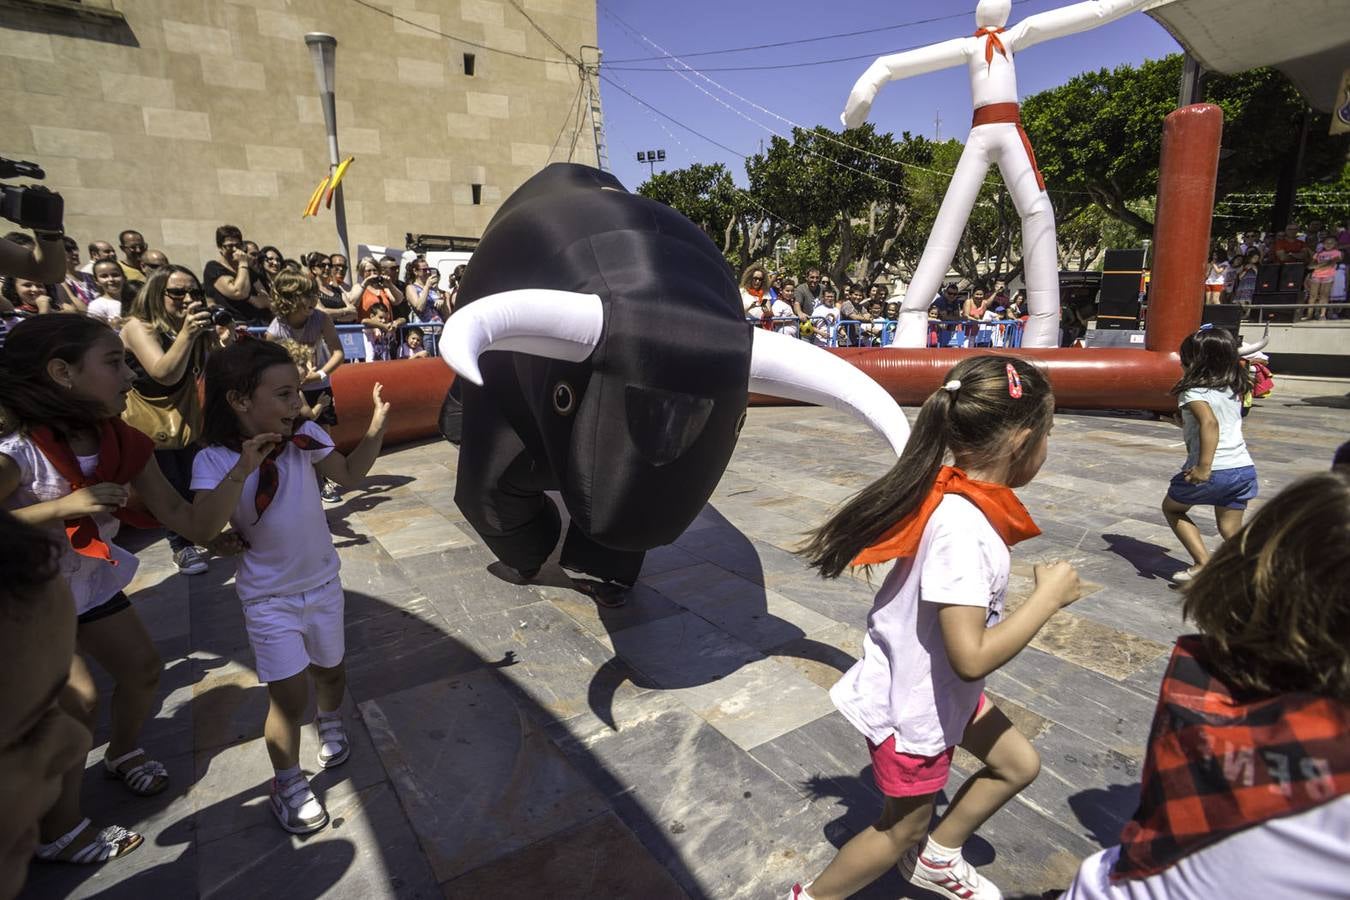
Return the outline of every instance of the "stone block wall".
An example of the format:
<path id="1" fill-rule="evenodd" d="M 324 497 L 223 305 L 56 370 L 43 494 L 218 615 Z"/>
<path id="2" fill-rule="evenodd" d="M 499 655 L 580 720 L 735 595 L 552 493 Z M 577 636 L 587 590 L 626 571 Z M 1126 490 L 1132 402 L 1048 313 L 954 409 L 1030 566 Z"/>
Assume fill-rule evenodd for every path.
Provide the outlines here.
<path id="1" fill-rule="evenodd" d="M 477 236 L 508 194 L 547 162 L 566 159 L 574 130 L 579 128 L 573 159 L 594 165 L 595 154 L 589 118 L 574 107 L 579 76 L 575 66 L 522 59 L 445 38 L 435 31 L 532 58 L 562 58 L 509 0 L 371 0 L 375 10 L 352 0 L 85 0 L 0 0 L 0 155 L 37 161 L 66 199 L 67 231 L 84 245 L 97 238 L 115 243 L 120 229 L 135 228 L 173 260 L 197 269 L 215 255 L 214 230 L 221 223 L 237 224 L 249 239 L 277 245 L 287 256 L 338 247 L 332 210 L 302 221 L 301 212 L 328 167 L 327 145 L 314 69 L 302 35 L 321 30 L 337 37 L 336 94 L 340 152 L 357 157 L 344 180 L 350 244 L 402 245 L 406 232 Z M 597 38 L 594 0 L 515 0 L 573 56 Z M 474 54 L 474 75 L 466 75 L 464 53 Z M 482 185 L 479 205 L 472 204 L 474 183 Z"/>

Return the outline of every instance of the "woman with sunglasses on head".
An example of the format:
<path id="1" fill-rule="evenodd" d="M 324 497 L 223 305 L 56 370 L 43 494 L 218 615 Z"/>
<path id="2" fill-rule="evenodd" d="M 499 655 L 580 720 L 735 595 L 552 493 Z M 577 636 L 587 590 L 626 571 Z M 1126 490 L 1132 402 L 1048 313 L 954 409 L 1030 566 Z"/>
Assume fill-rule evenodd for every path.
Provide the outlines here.
<path id="1" fill-rule="evenodd" d="M 164 475 L 185 499 L 191 500 L 189 487 L 197 436 L 202 431 L 201 410 L 195 387 L 208 354 L 234 341 L 233 324 L 213 325 L 213 314 L 206 306 L 204 294 L 191 270 L 173 264 L 151 276 L 138 293 L 120 333 L 127 352 L 127 363 L 137 376 L 132 389 L 150 406 L 171 404 L 183 423 L 183 436 L 164 440 L 154 434 L 148 435 L 156 440 L 155 458 Z M 204 557 L 188 539 L 171 531 L 167 534 L 175 563 L 183 574 L 199 574 L 208 570 Z M 143 425 L 133 413 L 127 422 L 135 427 Z"/>

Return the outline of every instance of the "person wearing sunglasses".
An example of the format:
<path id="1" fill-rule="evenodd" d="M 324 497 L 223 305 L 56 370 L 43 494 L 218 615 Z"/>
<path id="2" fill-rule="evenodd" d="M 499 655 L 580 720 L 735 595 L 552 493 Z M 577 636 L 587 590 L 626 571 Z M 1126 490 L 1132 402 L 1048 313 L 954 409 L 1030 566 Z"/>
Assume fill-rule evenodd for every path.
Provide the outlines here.
<path id="1" fill-rule="evenodd" d="M 314 251 L 305 255 L 304 262 L 314 283 L 318 299 L 317 309 L 337 323 L 351 323 L 357 320 L 357 312 L 355 305 L 345 302 L 342 291 L 329 284 L 329 276 L 331 264 L 329 255 L 318 251 Z"/>
<path id="2" fill-rule="evenodd" d="M 236 226 L 222 225 L 215 230 L 219 258 L 206 263 L 203 274 L 207 297 L 213 304 L 227 308 L 235 320 L 249 326 L 265 326 L 271 321 L 270 296 L 261 289 L 251 271 L 241 232 Z"/>
<path id="3" fill-rule="evenodd" d="M 207 307 L 204 294 L 194 274 L 183 266 L 172 265 L 153 274 L 139 291 L 121 330 L 127 363 L 136 375 L 132 390 L 144 404 L 176 410 L 183 423 L 181 438 L 156 442 L 155 458 L 166 477 L 185 499 L 191 501 L 190 482 L 193 459 L 196 453 L 195 437 L 201 433 L 202 417 L 196 386 L 208 356 L 234 340 L 234 328 L 217 309 L 215 316 Z M 194 575 L 207 571 L 205 556 L 186 538 L 171 531 L 168 536 L 175 564 L 183 574 Z M 134 415 L 127 420 L 135 427 L 139 424 Z"/>
<path id="4" fill-rule="evenodd" d="M 257 286 L 270 297 L 272 293 L 272 281 L 281 270 L 284 262 L 284 257 L 276 247 L 269 245 L 260 249 L 258 253 L 251 258 L 250 264 L 251 274 Z"/>

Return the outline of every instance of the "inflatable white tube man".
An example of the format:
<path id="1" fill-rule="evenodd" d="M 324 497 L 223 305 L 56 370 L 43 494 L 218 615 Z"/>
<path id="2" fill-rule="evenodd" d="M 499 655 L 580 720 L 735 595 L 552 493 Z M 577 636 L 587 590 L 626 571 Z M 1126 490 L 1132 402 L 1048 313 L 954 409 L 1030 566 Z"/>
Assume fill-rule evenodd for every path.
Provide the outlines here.
<path id="1" fill-rule="evenodd" d="M 1031 16 L 1012 27 L 1006 27 L 1012 0 L 979 0 L 975 13 L 977 28 L 976 34 L 877 59 L 854 85 L 841 118 L 846 128 L 856 128 L 864 122 L 879 90 L 886 83 L 966 63 L 969 71 L 974 107 L 973 125 L 903 304 L 894 346 L 925 347 L 928 308 L 950 266 L 988 168 L 997 164 L 1022 222 L 1022 247 L 1029 317 L 1021 345 L 1028 347 L 1053 347 L 1059 344 L 1059 300 L 1056 231 L 1052 205 L 1034 158 L 1032 147 L 1020 120 L 1014 54 L 1035 44 L 1097 27 L 1141 9 L 1163 5 L 1170 0 L 1090 0 Z"/>

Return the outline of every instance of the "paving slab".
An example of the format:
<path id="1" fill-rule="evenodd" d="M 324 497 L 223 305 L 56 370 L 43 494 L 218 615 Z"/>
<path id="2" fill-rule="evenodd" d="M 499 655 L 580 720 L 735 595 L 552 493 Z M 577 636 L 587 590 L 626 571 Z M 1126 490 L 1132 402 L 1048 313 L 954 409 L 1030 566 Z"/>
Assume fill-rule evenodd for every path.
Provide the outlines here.
<path id="1" fill-rule="evenodd" d="M 494 559 L 453 504 L 457 450 L 437 439 L 391 449 L 378 460 L 368 484 L 327 509 L 347 588 L 350 763 L 312 779 L 334 817 L 331 827 L 302 839 L 282 834 L 263 804 L 270 767 L 260 735 L 269 700 L 256 677 L 228 560 L 213 560 L 205 575 L 181 576 L 158 532 L 125 532 L 142 565 L 130 593 L 167 666 L 143 742 L 174 774 L 170 789 L 157 798 L 135 798 L 100 776 L 111 682 L 95 671 L 103 699 L 84 782 L 85 811 L 99 823 L 117 822 L 141 830 L 148 842 L 128 859 L 94 869 L 34 866 L 24 897 L 516 897 L 772 898 L 819 873 L 840 844 L 873 821 L 881 807 L 863 740 L 830 705 L 827 691 L 859 655 L 868 612 L 888 567 L 823 582 L 792 552 L 806 532 L 894 462 L 882 441 L 848 415 L 811 407 L 752 409 L 729 467 L 707 505 L 676 542 L 650 552 L 627 607 L 603 610 L 577 591 L 553 560 L 530 587 L 510 584 L 491 573 Z M 1169 578 L 1187 559 L 1156 507 L 1183 454 L 1177 429 L 1143 415 L 1059 413 L 1041 476 L 1019 492 L 1044 533 L 1014 550 L 1010 606 L 1028 594 L 1035 561 L 1068 558 L 1089 588 L 1086 597 L 1051 620 L 1029 647 L 987 680 L 986 691 L 1043 756 L 1042 777 L 989 821 L 965 847 L 967 857 L 1011 897 L 1065 887 L 1082 857 L 1114 841 L 1137 800 L 1138 771 L 1163 669 L 1175 636 L 1190 631 Z M 1266 499 L 1302 473 L 1322 470 L 1350 425 L 1344 389 L 1290 379 L 1243 422 Z M 890 872 L 857 896 L 869 898 L 919 897 Z M 939 811 L 979 763 L 959 749 Z M 302 731 L 302 763 L 312 773 L 317 741 L 310 725 Z M 1202 532 L 1217 542 L 1212 521 L 1200 516 Z"/>
<path id="2" fill-rule="evenodd" d="M 374 743 L 438 882 L 447 881 L 560 831 L 594 818 L 608 807 L 603 797 L 581 776 L 520 707 L 520 702 L 495 671 L 477 671 L 452 679 L 425 684 L 361 703 L 360 710 L 371 731 Z"/>

